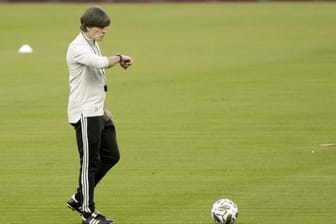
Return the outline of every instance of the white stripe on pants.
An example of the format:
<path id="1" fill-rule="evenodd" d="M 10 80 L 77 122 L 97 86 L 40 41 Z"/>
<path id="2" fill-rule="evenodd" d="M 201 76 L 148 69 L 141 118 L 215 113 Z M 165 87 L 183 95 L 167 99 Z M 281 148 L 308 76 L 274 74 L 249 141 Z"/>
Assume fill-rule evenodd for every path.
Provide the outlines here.
<path id="1" fill-rule="evenodd" d="M 83 140 L 83 157 L 82 161 L 81 178 L 82 194 L 83 198 L 83 202 L 82 207 L 83 211 L 87 213 L 91 213 L 89 206 L 89 182 L 88 178 L 89 158 L 89 148 L 88 137 L 87 122 L 87 118 L 82 115 L 81 118 L 82 142 Z"/>

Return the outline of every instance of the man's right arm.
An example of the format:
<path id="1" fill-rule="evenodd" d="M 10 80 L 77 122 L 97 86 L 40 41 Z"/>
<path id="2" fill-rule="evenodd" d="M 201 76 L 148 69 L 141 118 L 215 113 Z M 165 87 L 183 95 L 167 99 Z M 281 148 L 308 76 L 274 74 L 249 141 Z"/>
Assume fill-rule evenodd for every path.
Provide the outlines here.
<path id="1" fill-rule="evenodd" d="M 126 69 L 128 67 L 133 63 L 133 60 L 129 56 L 120 54 L 114 55 L 108 57 L 104 56 L 99 56 L 91 52 L 90 49 L 80 46 L 76 46 L 78 47 L 73 47 L 73 49 L 71 49 L 73 60 L 74 60 L 78 63 L 89 66 L 95 67 L 100 69 L 105 68 L 109 68 L 115 65 L 120 63 L 121 66 Z"/>

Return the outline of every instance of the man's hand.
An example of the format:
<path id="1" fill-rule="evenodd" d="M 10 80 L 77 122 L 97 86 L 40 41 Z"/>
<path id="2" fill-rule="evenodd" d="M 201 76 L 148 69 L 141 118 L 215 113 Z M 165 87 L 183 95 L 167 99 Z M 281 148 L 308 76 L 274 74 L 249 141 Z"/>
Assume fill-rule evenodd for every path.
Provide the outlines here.
<path id="1" fill-rule="evenodd" d="M 105 120 L 109 120 L 112 119 L 112 113 L 106 108 L 104 108 L 104 116 Z"/>
<path id="2" fill-rule="evenodd" d="M 119 55 L 120 59 L 120 63 L 119 61 L 121 67 L 125 69 L 126 69 L 133 64 L 133 59 L 130 57 L 126 55 Z"/>

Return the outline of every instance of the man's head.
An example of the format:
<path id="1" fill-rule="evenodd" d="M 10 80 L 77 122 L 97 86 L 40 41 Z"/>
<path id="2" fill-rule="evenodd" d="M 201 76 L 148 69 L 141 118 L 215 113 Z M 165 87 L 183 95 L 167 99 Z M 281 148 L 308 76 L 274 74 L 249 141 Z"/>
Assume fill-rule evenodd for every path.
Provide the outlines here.
<path id="1" fill-rule="evenodd" d="M 110 24 L 110 19 L 109 17 L 104 10 L 99 7 L 95 6 L 87 9 L 83 14 L 80 19 L 81 24 L 80 29 L 90 38 L 98 41 L 102 40 L 106 32 L 106 26 L 107 28 Z"/>

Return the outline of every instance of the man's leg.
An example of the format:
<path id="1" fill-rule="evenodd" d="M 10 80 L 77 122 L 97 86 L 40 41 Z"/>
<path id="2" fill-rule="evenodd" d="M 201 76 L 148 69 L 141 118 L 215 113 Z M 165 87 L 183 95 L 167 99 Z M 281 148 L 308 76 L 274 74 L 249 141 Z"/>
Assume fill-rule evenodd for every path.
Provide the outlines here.
<path id="1" fill-rule="evenodd" d="M 95 177 L 97 170 L 99 166 L 99 150 L 101 142 L 101 134 L 104 127 L 103 117 L 81 117 L 81 140 L 79 139 L 77 140 L 81 142 L 81 147 L 79 147 L 79 151 L 81 160 L 80 175 L 79 180 L 80 200 L 79 200 L 82 204 L 82 211 L 85 218 L 90 216 L 91 213 L 95 211 L 94 197 Z"/>
<path id="2" fill-rule="evenodd" d="M 95 176 L 95 185 L 97 185 L 100 181 L 113 166 L 119 161 L 120 157 L 119 148 L 117 143 L 116 130 L 114 125 L 112 121 L 108 119 L 105 123 L 104 129 L 102 133 L 100 152 L 100 163 Z"/>

